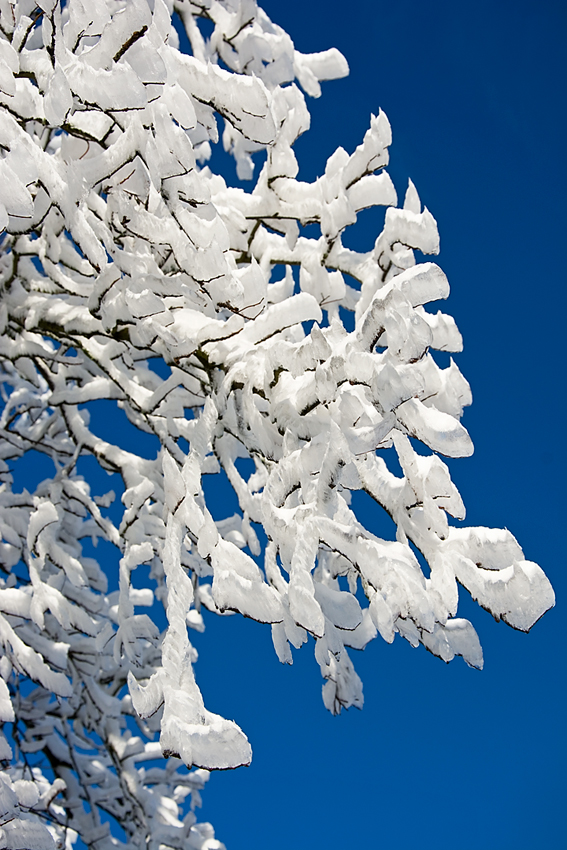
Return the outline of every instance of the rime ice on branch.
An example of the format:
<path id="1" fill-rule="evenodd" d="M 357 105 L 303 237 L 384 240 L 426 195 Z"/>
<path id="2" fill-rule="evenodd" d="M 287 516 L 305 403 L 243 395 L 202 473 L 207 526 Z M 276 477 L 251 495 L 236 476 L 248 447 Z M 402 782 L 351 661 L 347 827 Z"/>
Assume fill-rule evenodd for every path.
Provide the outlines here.
<path id="1" fill-rule="evenodd" d="M 194 811 L 209 770 L 248 764 L 252 750 L 239 726 L 206 710 L 192 669 L 196 657 L 187 628 L 204 629 L 202 611 L 235 611 L 271 626 L 274 648 L 284 664 L 311 634 L 322 675 L 324 704 L 333 712 L 362 704 L 362 687 L 346 648 L 361 649 L 378 634 L 389 643 L 397 633 L 448 661 L 460 654 L 470 666 L 482 667 L 482 652 L 473 625 L 457 616 L 459 582 L 496 617 L 525 632 L 555 601 L 549 582 L 508 531 L 456 527 L 464 506 L 441 457 L 470 456 L 473 444 L 459 420 L 471 390 L 454 362 L 442 369 L 431 352 L 460 352 L 461 337 L 451 317 L 425 306 L 448 296 L 448 282 L 437 264 L 415 262 L 414 252 L 438 253 L 437 224 L 410 183 L 401 209 L 387 171 L 391 127 L 381 111 L 352 155 L 338 148 L 315 183 L 300 182 L 292 143 L 310 126 L 304 93 L 318 98 L 321 81 L 346 75 L 347 63 L 336 49 L 304 56 L 252 0 L 89 0 L 0 1 L 0 224 L 1 228 L 0 377 L 2 385 L 0 488 L 0 720 L 8 724 L 0 755 L 8 767 L 0 778 L 3 848 L 71 846 L 77 835 L 90 847 L 219 849 L 210 825 L 197 823 Z M 160 440 L 160 452 L 150 461 L 103 439 L 89 423 L 88 403 L 113 399 L 134 426 Z M 367 254 L 345 248 L 341 236 L 362 208 L 386 206 L 384 228 Z M 220 134 L 241 178 L 253 177 L 253 153 L 265 150 L 265 162 L 250 193 L 233 187 L 206 165 Z M 77 468 L 88 455 L 123 480 L 123 512 L 108 512 L 113 494 L 93 494 Z M 202 475 L 225 473 L 238 498 L 240 513 L 215 521 L 203 495 Z M 357 518 L 350 495 L 361 489 L 389 514 L 398 529 L 394 540 L 381 540 Z M 53 460 L 53 475 L 30 493 L 10 474 L 16 460 L 33 450 Z M 108 592 L 105 570 L 82 550 L 84 539 L 109 541 L 119 553 L 119 590 Z M 112 836 L 103 812 L 121 824 L 127 844 Z M 166 608 L 168 628 L 160 634 L 154 604 Z M 135 571 L 149 564 L 152 587 L 143 586 Z M 242 458 L 254 461 L 254 474 L 242 474 Z M 190 51 L 179 51 L 178 31 L 188 38 Z M 388 469 L 391 457 L 400 462 L 401 477 Z M 149 367 L 160 358 L 165 379 Z M 265 531 L 267 545 L 261 548 L 255 528 Z M 430 567 L 426 578 L 416 552 Z"/>

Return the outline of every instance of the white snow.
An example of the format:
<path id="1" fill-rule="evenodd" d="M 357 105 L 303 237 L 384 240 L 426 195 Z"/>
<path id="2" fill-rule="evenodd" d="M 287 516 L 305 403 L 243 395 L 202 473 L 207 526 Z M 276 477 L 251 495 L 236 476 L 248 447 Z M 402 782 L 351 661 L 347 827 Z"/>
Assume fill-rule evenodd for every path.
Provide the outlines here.
<path id="1" fill-rule="evenodd" d="M 458 617 L 458 581 L 498 619 L 526 632 L 555 601 L 550 583 L 508 531 L 454 526 L 465 517 L 465 507 L 442 458 L 472 455 L 472 441 L 459 419 L 472 394 L 455 361 L 440 369 L 431 351 L 460 352 L 463 342 L 454 321 L 433 303 L 449 295 L 449 282 L 437 264 L 417 261 L 416 252 L 439 253 L 438 226 L 410 180 L 402 208 L 386 168 L 392 139 L 388 118 L 380 111 L 352 154 L 340 147 L 314 182 L 301 181 L 293 144 L 311 122 L 305 96 L 319 97 L 322 82 L 348 73 L 346 59 L 335 49 L 304 55 L 252 0 L 175 4 L 193 55 L 182 55 L 167 0 L 133 0 L 123 3 L 40 0 L 38 26 L 33 26 L 30 3 L 0 4 L 0 277 L 0 382 L 3 390 L 0 418 L 0 722 L 19 720 L 28 750 L 49 751 L 56 776 L 51 784 L 36 766 L 31 778 L 16 749 L 0 736 L 0 755 L 12 764 L 0 777 L 0 850 L 70 848 L 75 835 L 101 846 L 161 846 L 221 850 L 209 824 L 197 824 L 193 810 L 209 771 L 250 763 L 251 745 L 238 725 L 206 708 L 195 674 L 199 663 L 187 629 L 204 631 L 208 615 L 238 613 L 270 626 L 275 652 L 283 664 L 312 637 L 322 677 L 324 705 L 332 712 L 363 704 L 362 684 L 345 647 L 362 649 L 378 635 L 390 644 L 397 634 L 448 661 L 460 654 L 470 666 L 482 668 L 482 651 L 472 624 Z M 90 420 L 89 405 L 104 399 L 154 446 L 143 458 L 116 418 L 115 434 L 104 440 Z M 368 253 L 347 249 L 342 238 L 362 209 L 385 206 L 385 224 Z M 241 179 L 254 177 L 254 153 L 265 150 L 265 162 L 249 192 L 235 186 L 205 165 L 220 135 Z M 392 540 L 381 540 L 359 517 L 353 492 L 363 490 L 394 520 Z M 13 463 L 31 450 L 40 451 L 53 465 L 32 493 L 11 474 Z M 81 477 L 83 460 L 123 479 L 121 505 Z M 100 798 L 126 831 L 128 845 L 115 840 L 96 815 Z M 233 489 L 239 507 L 209 494 L 204 475 Z M 10 699 L 20 677 L 33 682 L 22 701 Z M 206 39 L 199 29 L 199 15 L 212 21 L 215 33 Z M 84 540 L 108 544 L 86 555 Z M 389 471 L 388 459 L 397 460 L 402 474 Z M 430 566 L 426 579 L 416 550 Z"/>

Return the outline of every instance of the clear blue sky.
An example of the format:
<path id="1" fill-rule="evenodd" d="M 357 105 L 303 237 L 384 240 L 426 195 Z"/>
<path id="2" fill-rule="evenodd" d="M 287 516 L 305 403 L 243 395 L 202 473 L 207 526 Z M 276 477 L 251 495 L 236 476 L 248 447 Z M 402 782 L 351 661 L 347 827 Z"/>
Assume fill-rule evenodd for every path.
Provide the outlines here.
<path id="1" fill-rule="evenodd" d="M 209 708 L 237 720 L 250 736 L 255 755 L 251 768 L 212 776 L 204 795 L 203 817 L 211 819 L 229 850 L 351 850 L 355 848 L 441 850 L 531 850 L 567 847 L 565 784 L 565 411 L 565 235 L 566 231 L 565 102 L 567 17 L 564 3 L 485 0 L 472 4 L 452 0 L 340 3 L 321 0 L 266 0 L 264 8 L 305 53 L 337 45 L 350 62 L 350 78 L 325 84 L 322 99 L 310 102 L 313 129 L 296 144 L 303 178 L 314 179 L 339 143 L 351 152 L 363 137 L 371 113 L 383 107 L 394 129 L 390 172 L 402 197 L 410 176 L 439 223 L 442 249 L 439 260 L 453 287 L 446 309 L 455 317 L 466 342 L 457 363 L 472 384 L 474 403 L 463 419 L 475 442 L 475 456 L 450 464 L 468 510 L 467 524 L 508 527 L 522 543 L 527 558 L 540 562 L 554 584 L 559 604 L 527 636 L 495 621 L 463 595 L 460 612 L 474 621 L 486 652 L 484 672 L 471 671 L 459 658 L 448 665 L 398 638 L 391 647 L 378 639 L 352 658 L 365 684 L 365 708 L 333 719 L 322 706 L 319 674 L 310 645 L 295 653 L 294 667 L 278 665 L 267 628 L 237 617 L 209 619 L 208 631 L 196 641 L 201 656 L 195 670 Z M 370 215 L 358 224 L 359 247 L 371 246 L 376 235 Z"/>

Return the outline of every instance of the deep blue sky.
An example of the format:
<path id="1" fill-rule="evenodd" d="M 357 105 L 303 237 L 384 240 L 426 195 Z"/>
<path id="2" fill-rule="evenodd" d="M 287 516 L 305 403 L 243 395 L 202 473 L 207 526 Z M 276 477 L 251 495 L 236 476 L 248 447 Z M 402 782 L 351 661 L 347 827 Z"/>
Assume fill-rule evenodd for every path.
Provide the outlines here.
<path id="1" fill-rule="evenodd" d="M 457 363 L 472 384 L 474 403 L 463 419 L 475 442 L 475 456 L 450 465 L 468 509 L 467 524 L 508 527 L 521 542 L 527 557 L 540 563 L 553 581 L 559 602 L 527 636 L 511 630 L 463 597 L 460 613 L 473 620 L 485 649 L 485 670 L 479 674 L 457 659 L 448 665 L 398 638 L 391 647 L 378 639 L 352 658 L 365 684 L 365 708 L 333 719 L 321 705 L 319 672 L 309 645 L 296 654 L 293 668 L 278 665 L 267 628 L 237 617 L 209 618 L 207 632 L 196 641 L 201 656 L 195 670 L 209 708 L 237 720 L 250 737 L 255 755 L 251 768 L 212 776 L 204 795 L 203 817 L 211 819 L 229 850 L 333 850 L 359 848 L 526 850 L 567 847 L 565 788 L 565 458 L 565 246 L 567 194 L 565 163 L 566 6 L 559 2 L 456 2 L 452 0 L 340 3 L 321 0 L 265 0 L 264 9 L 292 35 L 298 49 L 308 53 L 335 45 L 346 55 L 352 72 L 346 80 L 326 83 L 320 101 L 309 100 L 313 129 L 296 144 L 303 178 L 314 179 L 338 144 L 352 152 L 368 126 L 370 112 L 383 108 L 394 127 L 390 172 L 402 198 L 409 176 L 439 223 L 442 249 L 439 260 L 453 287 L 446 309 L 455 317 L 466 342 Z M 376 235 L 369 215 L 358 226 L 359 248 L 370 247 Z"/>

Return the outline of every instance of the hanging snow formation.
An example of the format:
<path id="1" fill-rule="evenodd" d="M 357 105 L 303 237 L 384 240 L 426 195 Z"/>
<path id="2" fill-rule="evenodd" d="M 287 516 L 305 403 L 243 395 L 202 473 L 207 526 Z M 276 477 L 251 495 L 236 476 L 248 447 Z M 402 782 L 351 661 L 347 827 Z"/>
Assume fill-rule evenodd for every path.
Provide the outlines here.
<path id="1" fill-rule="evenodd" d="M 441 457 L 470 456 L 473 445 L 459 418 L 472 395 L 456 364 L 440 369 L 432 351 L 460 352 L 462 339 L 451 317 L 425 307 L 449 295 L 447 278 L 434 262 L 415 263 L 414 252 L 438 253 L 437 224 L 410 183 L 401 209 L 386 169 L 391 135 L 386 115 L 373 116 L 362 143 L 351 155 L 339 147 L 315 183 L 300 182 L 292 143 L 310 126 L 303 92 L 318 98 L 321 81 L 346 75 L 347 63 L 336 49 L 305 56 L 252 0 L 38 0 L 0 0 L 0 71 L 1 380 L 0 531 L 0 720 L 8 724 L 0 755 L 9 766 L 0 778 L 0 847 L 70 847 L 77 835 L 96 849 L 119 846 L 101 810 L 123 825 L 129 847 L 219 848 L 209 824 L 197 824 L 193 810 L 210 769 L 235 767 L 251 760 L 250 743 L 236 724 L 207 711 L 195 679 L 188 627 L 204 629 L 201 609 L 236 612 L 270 625 L 275 651 L 284 664 L 311 634 L 324 680 L 323 700 L 331 712 L 362 703 L 362 688 L 346 647 L 361 649 L 378 634 L 389 643 L 397 633 L 448 661 L 460 654 L 470 666 L 482 667 L 482 651 L 472 624 L 456 617 L 460 582 L 485 609 L 525 632 L 555 601 L 549 582 L 508 531 L 457 527 L 465 508 Z M 88 403 L 113 399 L 135 427 L 159 439 L 160 451 L 150 460 L 104 439 L 89 424 Z M 362 208 L 386 206 L 384 227 L 369 254 L 344 248 L 342 234 Z M 265 161 L 252 192 L 232 187 L 206 165 L 220 133 L 242 179 L 253 177 L 253 153 L 265 150 Z M 122 516 L 108 510 L 113 494 L 94 496 L 77 468 L 87 456 L 123 480 Z M 362 489 L 389 514 L 398 529 L 393 540 L 383 540 L 364 527 L 351 504 L 351 494 Z M 203 494 L 202 475 L 225 474 L 238 498 L 240 513 L 215 521 Z M 13 485 L 13 463 L 32 450 L 53 460 L 53 474 L 32 492 Z M 105 570 L 82 550 L 84 539 L 108 541 L 120 552 L 119 590 L 108 593 Z M 168 628 L 160 635 L 153 602 L 166 608 Z M 135 570 L 149 564 L 152 587 L 141 586 Z M 178 31 L 188 38 L 190 50 L 179 51 Z M 387 467 L 393 456 L 400 462 L 401 477 Z M 426 578 L 416 552 L 429 564 Z"/>

